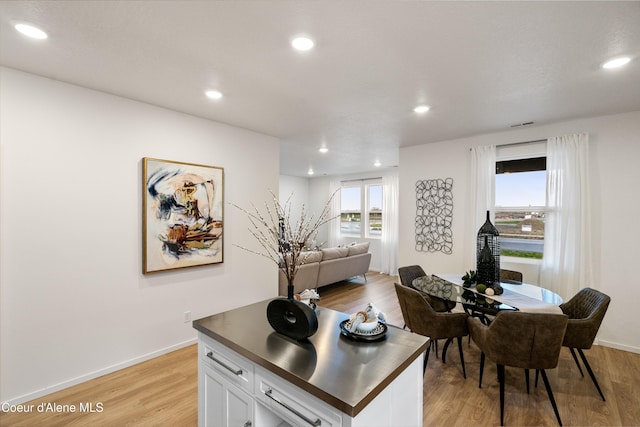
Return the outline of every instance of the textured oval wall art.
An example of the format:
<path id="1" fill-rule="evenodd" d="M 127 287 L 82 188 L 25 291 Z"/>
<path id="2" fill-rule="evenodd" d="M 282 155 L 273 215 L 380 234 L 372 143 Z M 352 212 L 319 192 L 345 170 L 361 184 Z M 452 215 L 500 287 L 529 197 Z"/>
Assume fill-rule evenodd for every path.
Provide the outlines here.
<path id="1" fill-rule="evenodd" d="M 415 227 L 416 251 L 425 252 L 442 252 L 446 254 L 451 254 L 453 245 L 451 228 L 452 224 L 453 208 L 452 188 L 453 184 L 453 178 L 440 179 L 420 180 L 416 182 L 416 212 Z"/>

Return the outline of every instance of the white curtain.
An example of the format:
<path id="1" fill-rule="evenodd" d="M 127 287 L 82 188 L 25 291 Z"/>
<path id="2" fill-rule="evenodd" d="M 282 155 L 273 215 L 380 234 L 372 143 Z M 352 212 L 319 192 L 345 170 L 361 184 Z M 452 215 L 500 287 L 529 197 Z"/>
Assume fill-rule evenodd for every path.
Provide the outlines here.
<path id="1" fill-rule="evenodd" d="M 398 269 L 398 256 L 399 212 L 399 180 L 397 172 L 383 176 L 383 207 L 381 245 L 381 273 L 392 275 L 397 275 Z"/>
<path id="2" fill-rule="evenodd" d="M 341 187 L 341 182 L 337 180 L 332 180 L 330 183 L 330 192 L 333 196 L 330 208 L 330 217 L 335 219 L 329 222 L 328 227 L 329 227 L 328 234 L 328 241 L 326 247 L 330 248 L 335 247 L 339 244 L 340 230 L 340 213 L 341 195 L 339 190 Z"/>
<path id="3" fill-rule="evenodd" d="M 549 138 L 547 144 L 547 201 L 545 225 L 545 238 L 543 258 L 540 275 L 541 285 L 556 292 L 566 300 L 571 297 L 583 287 L 592 286 L 591 253 L 591 241 L 589 173 L 588 134 L 576 134 L 565 136 Z"/>
<path id="4" fill-rule="evenodd" d="M 494 221 L 495 213 L 495 180 L 496 158 L 496 145 L 470 148 L 471 156 L 469 180 L 468 186 L 469 192 L 468 198 L 469 202 L 467 231 L 468 232 L 464 242 L 465 254 L 464 260 L 466 269 L 476 270 L 476 240 L 477 232 L 486 220 L 486 212 L 490 210 L 492 222 Z"/>

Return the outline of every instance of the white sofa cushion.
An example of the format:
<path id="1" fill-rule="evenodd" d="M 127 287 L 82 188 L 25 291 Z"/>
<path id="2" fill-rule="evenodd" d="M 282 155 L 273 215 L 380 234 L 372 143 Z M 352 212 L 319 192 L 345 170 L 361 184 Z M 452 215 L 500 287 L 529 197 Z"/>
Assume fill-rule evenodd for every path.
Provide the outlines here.
<path id="1" fill-rule="evenodd" d="M 323 253 L 320 251 L 309 251 L 307 252 L 302 252 L 301 255 L 300 260 L 301 258 L 303 264 L 308 264 L 321 261 L 323 257 Z"/>
<path id="2" fill-rule="evenodd" d="M 362 254 L 368 252 L 369 248 L 369 242 L 364 242 L 362 243 L 358 243 L 348 246 L 348 256 L 350 256 Z"/>
<path id="3" fill-rule="evenodd" d="M 340 258 L 346 257 L 348 254 L 348 248 L 346 247 L 341 247 L 339 248 L 335 247 L 337 248 L 332 248 L 322 249 L 322 261 L 330 260 Z"/>

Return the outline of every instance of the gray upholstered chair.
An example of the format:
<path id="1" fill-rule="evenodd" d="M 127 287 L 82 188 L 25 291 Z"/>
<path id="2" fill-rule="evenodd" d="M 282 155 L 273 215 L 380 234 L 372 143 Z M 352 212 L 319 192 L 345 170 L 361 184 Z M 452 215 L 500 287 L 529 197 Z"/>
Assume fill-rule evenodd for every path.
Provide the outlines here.
<path id="1" fill-rule="evenodd" d="M 509 280 L 521 282 L 523 281 L 523 275 L 521 272 L 512 270 L 504 269 L 500 269 L 500 279 L 503 280 Z"/>
<path id="2" fill-rule="evenodd" d="M 468 315 L 462 312 L 456 313 L 444 313 L 436 312 L 421 292 L 403 285 L 395 283 L 396 292 L 401 309 L 406 324 L 412 332 L 428 337 L 432 340 L 447 339 L 447 340 L 442 352 L 442 360 L 446 364 L 446 351 L 453 338 L 457 338 L 459 352 L 464 378 L 466 378 L 466 372 L 461 340 L 462 337 L 468 335 L 467 319 Z M 425 357 L 423 369 L 425 372 L 431 347 L 432 346 L 428 346 Z"/>
<path id="3" fill-rule="evenodd" d="M 568 301 L 560 305 L 562 312 L 569 316 L 569 321 L 563 343 L 564 346 L 569 348 L 582 376 L 584 375 L 577 358 L 575 352 L 576 348 L 586 368 L 603 401 L 605 401 L 604 395 L 588 362 L 583 350 L 591 348 L 602 321 L 610 303 L 610 297 L 603 293 L 590 288 L 584 288 Z"/>
<path id="4" fill-rule="evenodd" d="M 528 313 L 516 311 L 500 311 L 489 327 L 476 318 L 469 317 L 468 322 L 471 337 L 481 350 L 479 384 L 481 388 L 485 356 L 496 363 L 500 388 L 500 420 L 502 426 L 504 419 L 504 408 L 505 366 L 528 369 L 535 369 L 541 373 L 547 392 L 559 424 L 562 425 L 560 417 L 545 370 L 556 368 L 569 316 L 562 314 L 536 313 Z"/>
<path id="5" fill-rule="evenodd" d="M 413 280 L 419 277 L 427 276 L 421 266 L 417 265 L 412 265 L 398 268 L 398 274 L 402 285 L 415 289 L 412 285 Z M 430 296 L 418 290 L 428 301 L 433 309 L 439 312 L 450 312 L 456 305 L 456 301 L 444 301 Z"/>

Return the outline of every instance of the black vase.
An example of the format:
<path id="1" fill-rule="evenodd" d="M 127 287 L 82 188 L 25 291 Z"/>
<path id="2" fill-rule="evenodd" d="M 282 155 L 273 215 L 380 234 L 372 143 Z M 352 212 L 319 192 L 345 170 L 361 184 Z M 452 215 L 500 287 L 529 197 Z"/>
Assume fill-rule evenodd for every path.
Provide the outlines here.
<path id="1" fill-rule="evenodd" d="M 490 222 L 490 212 L 486 211 L 486 221 L 479 230 L 477 234 L 476 254 L 477 258 L 477 262 L 476 269 L 478 273 L 477 283 L 483 283 L 489 286 L 493 285 L 495 283 L 500 283 L 500 242 L 499 233 L 496 227 Z M 481 278 L 479 273 L 480 267 L 480 260 L 483 248 L 488 246 L 489 249 L 493 258 L 493 266 L 494 272 L 491 276 L 487 273 Z"/>
<path id="2" fill-rule="evenodd" d="M 267 318 L 270 324 L 275 331 L 296 340 L 303 340 L 311 336 L 317 332 L 318 326 L 318 322 L 316 313 L 310 306 L 292 298 L 277 298 L 268 303 L 267 310 Z"/>

